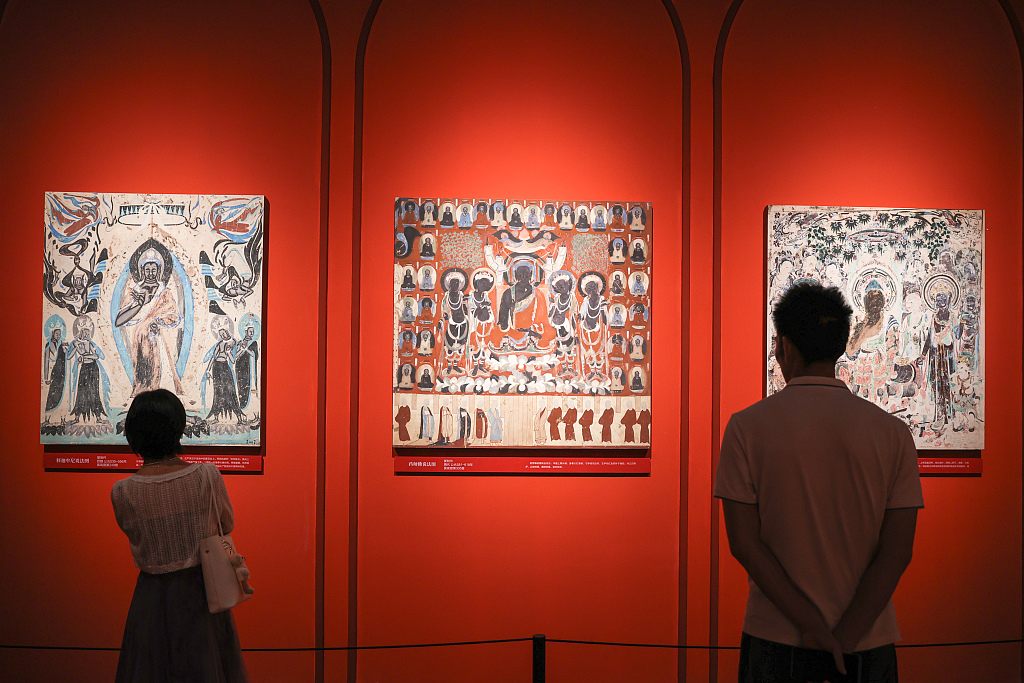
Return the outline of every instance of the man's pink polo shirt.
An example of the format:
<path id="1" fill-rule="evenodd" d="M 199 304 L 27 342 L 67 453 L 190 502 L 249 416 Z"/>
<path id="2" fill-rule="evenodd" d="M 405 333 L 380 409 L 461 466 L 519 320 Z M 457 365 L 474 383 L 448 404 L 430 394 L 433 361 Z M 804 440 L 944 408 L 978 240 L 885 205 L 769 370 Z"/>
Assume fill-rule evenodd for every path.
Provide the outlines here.
<path id="1" fill-rule="evenodd" d="M 762 537 L 795 584 L 817 605 L 833 629 L 850 602 L 864 572 L 876 552 L 885 509 L 923 507 L 916 448 L 906 424 L 870 402 L 851 393 L 842 380 L 808 376 L 795 378 L 781 391 L 733 415 L 726 427 L 716 477 L 714 496 L 758 506 Z M 756 637 L 796 646 L 802 644 L 798 630 L 751 580 L 743 630 Z M 891 600 L 856 649 L 869 649 L 901 640 L 894 608 Z"/>

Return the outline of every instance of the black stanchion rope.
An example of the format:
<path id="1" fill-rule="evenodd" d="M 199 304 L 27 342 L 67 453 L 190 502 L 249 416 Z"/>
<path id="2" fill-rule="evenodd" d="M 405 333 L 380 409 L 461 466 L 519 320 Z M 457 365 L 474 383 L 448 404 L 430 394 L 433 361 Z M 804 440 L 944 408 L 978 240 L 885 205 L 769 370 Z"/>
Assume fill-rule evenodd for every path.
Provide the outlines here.
<path id="1" fill-rule="evenodd" d="M 401 649 L 524 642 L 532 641 L 533 637 L 519 638 L 410 644 L 321 647 L 242 648 L 242 652 L 300 652 Z M 597 641 L 545 638 L 546 643 L 559 643 L 609 646 L 696 650 L 739 650 L 738 646 L 678 645 L 666 644 L 632 643 L 608 641 Z M 1024 639 L 1015 639 L 915 644 L 898 644 L 895 648 L 928 648 L 1006 644 L 1021 644 Z M 0 649 L 89 651 L 120 651 L 120 647 L 86 647 L 30 645 L 0 645 Z"/>

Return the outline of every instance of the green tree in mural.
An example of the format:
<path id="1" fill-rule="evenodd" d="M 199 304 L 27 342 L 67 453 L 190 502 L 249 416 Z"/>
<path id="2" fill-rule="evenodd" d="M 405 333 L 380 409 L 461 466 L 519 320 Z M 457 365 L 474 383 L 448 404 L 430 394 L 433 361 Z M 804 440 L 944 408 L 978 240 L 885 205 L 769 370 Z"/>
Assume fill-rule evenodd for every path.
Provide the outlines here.
<path id="1" fill-rule="evenodd" d="M 914 221 L 903 229 L 908 238 L 912 238 L 910 242 L 916 249 L 927 249 L 930 260 L 937 260 L 941 248 L 948 242 L 950 235 L 950 226 L 948 221 L 943 218 L 930 219 L 923 213 L 915 212 Z"/>
<path id="2" fill-rule="evenodd" d="M 812 225 L 808 232 L 808 242 L 819 258 L 824 263 L 841 259 L 848 263 L 852 261 L 858 248 L 857 243 L 849 241 L 849 231 L 858 227 L 858 222 L 852 219 L 842 220 L 828 220 L 832 217 L 823 214 L 821 221 Z"/>

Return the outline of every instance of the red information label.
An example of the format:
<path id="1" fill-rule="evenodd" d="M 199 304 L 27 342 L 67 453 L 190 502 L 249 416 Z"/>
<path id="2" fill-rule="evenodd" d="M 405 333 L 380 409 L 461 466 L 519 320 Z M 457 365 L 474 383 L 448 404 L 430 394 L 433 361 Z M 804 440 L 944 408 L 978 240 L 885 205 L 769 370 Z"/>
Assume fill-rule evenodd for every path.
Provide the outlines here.
<path id="1" fill-rule="evenodd" d="M 75 454 L 44 452 L 44 467 L 49 470 L 136 471 L 142 464 L 142 460 L 133 454 L 86 453 L 82 454 Z M 263 459 L 261 455 L 225 455 L 189 454 L 183 457 L 189 462 L 212 462 L 222 471 L 263 472 Z"/>
<path id="2" fill-rule="evenodd" d="M 648 458 L 544 458 L 489 456 L 462 456 L 454 457 L 429 455 L 420 456 L 395 456 L 394 460 L 395 474 L 526 474 L 549 475 L 567 474 L 572 475 L 650 475 L 652 461 Z"/>
<path id="3" fill-rule="evenodd" d="M 945 458 L 932 457 L 928 458 L 918 458 L 920 475 L 956 474 L 967 475 L 980 475 L 982 471 L 982 461 L 981 457 L 963 458 Z"/>

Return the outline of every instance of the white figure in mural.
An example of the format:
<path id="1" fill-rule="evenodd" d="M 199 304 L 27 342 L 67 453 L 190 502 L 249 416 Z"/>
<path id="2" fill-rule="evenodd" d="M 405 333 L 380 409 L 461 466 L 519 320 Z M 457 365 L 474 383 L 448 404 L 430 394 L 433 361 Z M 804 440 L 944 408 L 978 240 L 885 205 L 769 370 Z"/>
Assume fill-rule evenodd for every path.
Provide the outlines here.
<path id="1" fill-rule="evenodd" d="M 465 359 L 470 327 L 467 297 L 464 293 L 468 283 L 465 272 L 457 268 L 450 268 L 442 275 L 440 284 L 446 292 L 441 303 L 441 319 L 438 324 L 439 333 L 443 335 L 443 346 L 446 364 L 444 372 L 449 375 L 462 374 L 465 369 L 462 364 Z"/>
<path id="2" fill-rule="evenodd" d="M 577 326 L 578 322 L 578 303 L 574 293 L 575 279 L 569 271 L 558 271 L 549 280 L 550 300 L 548 306 L 548 314 L 550 323 L 555 332 L 555 352 L 559 376 L 571 378 L 579 375 Z"/>
<path id="3" fill-rule="evenodd" d="M 567 230 L 573 228 L 573 222 L 572 209 L 568 206 L 562 206 L 559 212 L 561 217 L 559 221 L 559 228 Z"/>
<path id="4" fill-rule="evenodd" d="M 929 325 L 929 313 L 924 304 L 919 288 L 915 285 L 904 285 L 904 291 L 903 312 L 900 327 L 900 361 L 905 364 L 911 364 L 920 365 Z"/>
<path id="5" fill-rule="evenodd" d="M 598 273 L 591 271 L 580 276 L 578 287 L 585 298 L 580 305 L 580 316 L 579 335 L 585 364 L 589 371 L 586 377 L 588 381 L 605 379 L 607 362 L 607 314 L 608 302 L 603 296 L 606 289 L 606 283 L 603 277 Z"/>
<path id="6" fill-rule="evenodd" d="M 103 352 L 92 340 L 95 326 L 88 314 L 77 317 L 72 327 L 74 338 L 69 345 L 67 356 L 71 379 L 70 411 L 75 423 L 107 423 L 104 399 L 108 382 L 100 361 L 104 358 Z"/>
<path id="7" fill-rule="evenodd" d="M 642 273 L 635 273 L 630 285 L 630 291 L 633 296 L 643 296 L 646 292 L 646 287 Z"/>
<path id="8" fill-rule="evenodd" d="M 775 273 L 772 275 L 771 284 L 771 291 L 775 292 L 778 297 L 787 290 L 792 284 L 794 280 L 793 275 L 794 265 L 792 259 L 788 257 L 783 257 L 778 261 Z"/>
<path id="9" fill-rule="evenodd" d="M 837 287 L 843 292 L 846 288 L 846 279 L 839 265 L 834 262 L 829 262 L 825 268 L 825 280 L 824 285 Z"/>
<path id="10" fill-rule="evenodd" d="M 495 282 L 495 276 L 493 272 L 484 268 L 475 271 L 472 275 L 472 290 L 468 298 L 468 310 L 470 323 L 469 344 L 469 351 L 470 375 L 482 375 L 486 373 L 485 363 L 487 352 L 487 343 L 492 335 L 495 321 L 494 306 L 491 293 Z"/>
<path id="11" fill-rule="evenodd" d="M 503 228 L 507 223 L 504 216 L 505 214 L 505 206 L 503 202 L 498 201 L 493 203 L 490 208 L 491 226 L 495 228 Z"/>
<path id="12" fill-rule="evenodd" d="M 801 277 L 813 279 L 819 283 L 821 279 L 820 264 L 817 254 L 814 249 L 806 247 L 801 264 Z"/>
<path id="13" fill-rule="evenodd" d="M 527 208 L 527 216 L 525 224 L 525 227 L 529 229 L 538 229 L 540 226 L 540 218 L 538 206 L 531 206 Z"/>
<path id="14" fill-rule="evenodd" d="M 183 321 L 178 301 L 174 290 L 168 287 L 164 279 L 164 269 L 170 267 L 157 249 L 149 248 L 141 256 L 138 263 L 139 277 L 125 292 L 129 300 L 121 305 L 113 324 L 122 329 L 134 368 L 133 388 L 129 399 L 144 391 L 160 388 L 172 388 L 177 395 L 184 394 L 182 383 L 175 369 L 175 361 L 177 356 L 175 336 Z"/>
<path id="15" fill-rule="evenodd" d="M 492 407 L 488 411 L 490 442 L 501 442 L 503 439 L 503 429 L 504 423 L 503 419 L 500 415 L 497 407 Z"/>

